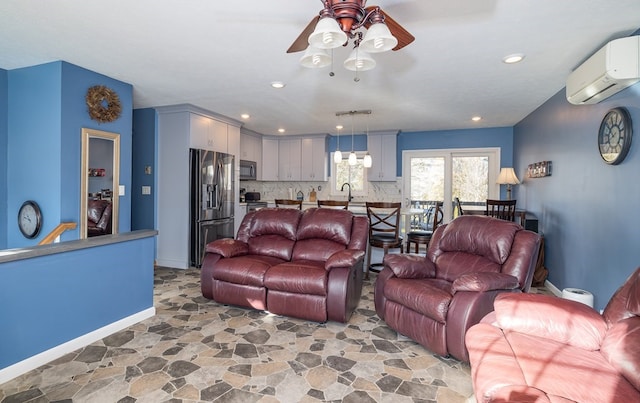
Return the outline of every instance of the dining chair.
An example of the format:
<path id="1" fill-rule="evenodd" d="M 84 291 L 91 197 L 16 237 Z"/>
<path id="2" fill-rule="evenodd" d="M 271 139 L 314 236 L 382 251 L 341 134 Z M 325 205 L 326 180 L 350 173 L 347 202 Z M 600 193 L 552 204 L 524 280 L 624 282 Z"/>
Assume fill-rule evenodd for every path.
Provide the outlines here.
<path id="1" fill-rule="evenodd" d="M 302 200 L 277 199 L 275 199 L 275 203 L 276 207 L 291 208 L 296 208 L 296 207 L 300 210 L 302 210 Z"/>
<path id="2" fill-rule="evenodd" d="M 516 200 L 497 200 L 487 199 L 486 204 L 485 215 L 509 221 L 515 221 L 515 212 Z"/>
<path id="3" fill-rule="evenodd" d="M 425 211 L 425 221 L 423 224 L 423 228 L 411 231 L 406 234 L 407 243 L 406 244 L 406 253 L 410 252 L 411 244 L 415 244 L 415 253 L 419 253 L 419 245 L 425 245 L 427 249 L 433 233 L 443 220 L 443 202 L 438 201 L 429 206 Z"/>
<path id="4" fill-rule="evenodd" d="M 459 197 L 455 197 L 454 200 L 454 218 L 464 215 L 464 211 L 463 211 Z"/>
<path id="5" fill-rule="evenodd" d="M 349 202 L 348 201 L 328 200 L 318 200 L 317 203 L 318 207 L 320 207 L 335 208 L 340 207 L 346 210 L 348 209 Z"/>
<path id="6" fill-rule="evenodd" d="M 369 247 L 367 251 L 366 270 L 366 278 L 369 279 L 369 272 L 373 266 L 383 266 L 383 262 L 371 264 L 371 249 L 374 247 L 384 249 L 384 255 L 387 255 L 389 249 L 399 248 L 402 254 L 402 245 L 403 239 L 400 235 L 400 217 L 401 203 L 379 202 L 366 202 L 366 209 L 369 222 Z M 372 270 L 377 272 L 379 270 Z"/>

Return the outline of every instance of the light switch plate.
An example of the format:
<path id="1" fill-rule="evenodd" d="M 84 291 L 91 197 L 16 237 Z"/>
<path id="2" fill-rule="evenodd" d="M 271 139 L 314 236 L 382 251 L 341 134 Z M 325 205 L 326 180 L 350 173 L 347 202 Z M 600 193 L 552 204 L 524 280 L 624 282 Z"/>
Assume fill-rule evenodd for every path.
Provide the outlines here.
<path id="1" fill-rule="evenodd" d="M 150 195 L 151 193 L 151 186 L 142 186 L 142 195 Z"/>
<path id="2" fill-rule="evenodd" d="M 119 185 L 119 196 L 125 196 L 125 185 Z"/>

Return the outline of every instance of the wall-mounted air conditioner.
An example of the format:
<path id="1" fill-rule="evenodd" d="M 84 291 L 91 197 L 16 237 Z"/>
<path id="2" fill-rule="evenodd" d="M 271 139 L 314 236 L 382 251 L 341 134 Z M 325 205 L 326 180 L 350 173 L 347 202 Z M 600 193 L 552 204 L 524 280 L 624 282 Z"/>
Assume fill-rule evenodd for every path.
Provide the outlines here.
<path id="1" fill-rule="evenodd" d="M 569 75 L 566 85 L 566 96 L 568 101 L 573 104 L 595 104 L 624 89 L 640 80 L 640 36 L 632 36 L 611 41 L 589 58 Z"/>

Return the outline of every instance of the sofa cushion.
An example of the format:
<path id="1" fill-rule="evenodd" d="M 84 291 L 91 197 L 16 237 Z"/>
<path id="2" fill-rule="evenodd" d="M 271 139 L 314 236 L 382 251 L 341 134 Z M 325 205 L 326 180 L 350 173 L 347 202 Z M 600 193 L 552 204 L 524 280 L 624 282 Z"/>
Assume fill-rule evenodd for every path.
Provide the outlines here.
<path id="1" fill-rule="evenodd" d="M 438 258 L 436 262 L 436 277 L 452 282 L 461 276 L 468 273 L 484 272 L 497 273 L 501 272 L 501 266 L 482 256 L 460 251 L 456 252 L 450 252 L 442 253 Z"/>
<path id="2" fill-rule="evenodd" d="M 399 278 L 430 278 L 435 277 L 436 272 L 435 265 L 429 260 L 424 258 L 424 256 L 412 254 L 389 254 L 384 256 L 383 263 L 392 270 L 395 276 Z"/>
<path id="3" fill-rule="evenodd" d="M 321 208 L 312 208 L 304 211 L 297 229 L 297 240 L 314 239 L 327 239 L 346 246 L 350 240 L 353 217 L 352 213 L 346 210 L 341 210 Z"/>
<path id="4" fill-rule="evenodd" d="M 637 401 L 638 392 L 628 382 L 624 382 L 617 370 L 609 364 L 600 351 L 589 351 L 560 342 L 517 332 L 507 332 L 505 336 L 514 354 L 528 385 L 544 391 L 549 396 L 559 396 L 574 402 L 624 402 Z M 491 360 L 491 353 L 483 359 Z M 512 384 L 509 379 L 504 384 Z"/>
<path id="5" fill-rule="evenodd" d="M 306 239 L 304 240 L 299 240 L 294 244 L 291 260 L 295 261 L 302 260 L 320 261 L 324 262 L 330 258 L 334 253 L 345 250 L 345 245 L 341 243 L 338 243 L 328 239 Z"/>
<path id="6" fill-rule="evenodd" d="M 450 302 L 452 298 L 451 289 L 451 284 L 441 279 L 408 279 L 390 278 L 386 283 L 384 289 L 384 294 L 387 299 L 407 307 L 438 322 L 445 323 Z"/>
<path id="7" fill-rule="evenodd" d="M 510 255 L 512 243 L 516 233 L 523 228 L 513 222 L 482 216 L 464 216 L 449 223 L 446 227 L 439 243 L 439 248 L 445 252 L 465 252 L 474 255 L 478 255 L 483 257 L 498 265 L 502 265 Z"/>
<path id="8" fill-rule="evenodd" d="M 622 320 L 614 325 L 608 330 L 601 348 L 602 353 L 613 367 L 617 369 L 636 389 L 640 390 L 640 317 L 636 316 Z"/>
<path id="9" fill-rule="evenodd" d="M 324 267 L 324 262 L 306 261 L 294 261 L 287 262 L 271 267 L 265 275 L 264 284 L 270 291 L 274 290 L 288 292 L 298 294 L 327 295 L 327 277 L 328 273 Z"/>
<path id="10" fill-rule="evenodd" d="M 217 280 L 243 285 L 248 285 L 260 287 L 264 287 L 264 277 L 267 270 L 273 266 L 284 262 L 285 261 L 271 256 L 255 255 L 245 255 L 236 257 L 229 259 L 222 259 L 217 262 L 212 271 L 212 277 Z"/>
<path id="11" fill-rule="evenodd" d="M 567 344 L 586 350 L 598 350 L 604 338 L 607 327 L 603 317 L 587 305 L 574 301 L 562 299 L 550 295 L 530 294 L 520 294 L 502 293 L 494 301 L 497 323 L 503 330 L 529 334 Z"/>
<path id="12" fill-rule="evenodd" d="M 511 275 L 500 273 L 474 272 L 462 275 L 453 282 L 452 291 L 454 294 L 458 291 L 470 291 L 479 292 L 495 290 L 516 289 L 519 284 L 517 279 Z"/>
<path id="13" fill-rule="evenodd" d="M 291 260 L 292 252 L 296 241 L 285 238 L 279 235 L 264 235 L 248 239 L 248 252 L 251 254 L 269 256 L 287 261 Z"/>

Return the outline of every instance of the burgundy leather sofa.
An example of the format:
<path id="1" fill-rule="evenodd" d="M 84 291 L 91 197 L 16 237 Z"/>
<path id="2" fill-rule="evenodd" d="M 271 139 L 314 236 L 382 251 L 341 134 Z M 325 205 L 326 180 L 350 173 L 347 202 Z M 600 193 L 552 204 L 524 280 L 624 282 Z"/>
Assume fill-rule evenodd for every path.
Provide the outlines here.
<path id="1" fill-rule="evenodd" d="M 464 338 L 468 328 L 477 323 L 488 313 L 493 310 L 493 301 L 499 293 L 529 291 L 539 249 L 540 235 L 526 230 L 516 223 L 483 216 L 461 216 L 447 224 L 439 226 L 433 234 L 426 255 L 387 255 L 384 260 L 384 268 L 378 276 L 375 286 L 375 307 L 378 314 L 392 329 L 416 341 L 433 352 L 443 356 L 452 356 L 462 361 L 469 361 Z"/>
<path id="2" fill-rule="evenodd" d="M 354 216 L 350 211 L 321 208 L 314 208 L 303 211 L 283 208 L 268 208 L 248 213 L 242 221 L 236 239 L 219 239 L 207 245 L 201 272 L 201 288 L 203 296 L 221 303 L 235 305 L 268 311 L 272 313 L 320 322 L 330 321 L 347 322 L 359 301 L 362 289 L 363 265 L 368 233 L 368 219 L 364 216 Z"/>
<path id="3" fill-rule="evenodd" d="M 578 302 L 545 295 L 529 294 L 499 296 L 495 302 L 495 311 L 469 330 L 466 337 L 469 352 L 474 393 L 478 402 L 640 402 L 640 271 L 639 267 L 615 293 L 601 315 L 588 306 Z"/>

